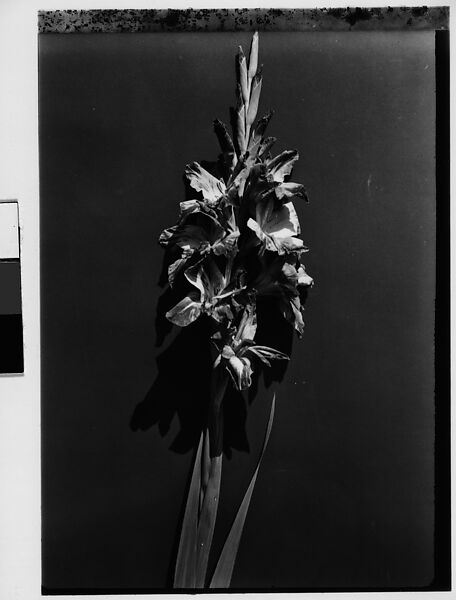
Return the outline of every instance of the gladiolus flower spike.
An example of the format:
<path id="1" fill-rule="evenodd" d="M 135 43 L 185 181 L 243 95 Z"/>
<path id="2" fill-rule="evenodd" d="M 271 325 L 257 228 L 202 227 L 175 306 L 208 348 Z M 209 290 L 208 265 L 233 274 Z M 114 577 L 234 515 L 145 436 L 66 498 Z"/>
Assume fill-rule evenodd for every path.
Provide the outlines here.
<path id="1" fill-rule="evenodd" d="M 276 139 L 264 136 L 273 112 L 256 121 L 262 82 L 261 68 L 258 64 L 258 33 L 253 36 L 248 62 L 241 46 L 237 55 L 237 107 L 231 136 L 226 125 L 217 119 L 213 122 L 222 153 L 223 178 L 218 178 L 195 162 L 186 167 L 185 174 L 196 198 L 181 203 L 181 213 L 177 224 L 165 230 L 160 237 L 160 243 L 179 257 L 169 267 L 169 281 L 172 286 L 177 277 L 184 276 L 195 288 L 166 314 L 168 319 L 178 326 L 185 326 L 207 313 L 213 319 L 216 333 L 212 338 L 219 354 L 214 366 L 224 365 L 236 387 L 242 390 L 251 384 L 252 359 L 256 358 L 267 366 L 270 360 L 287 358 L 281 352 L 256 346 L 253 338 L 238 340 L 239 329 L 246 319 L 256 320 L 256 295 L 269 295 L 276 298 L 278 308 L 301 336 L 303 329 L 302 308 L 299 291 L 314 284 L 299 259 L 307 250 L 299 236 L 301 229 L 293 201 L 308 200 L 303 184 L 289 181 L 293 167 L 299 156 L 296 150 L 285 151 L 272 158 L 270 150 Z M 256 273 L 248 273 L 244 265 L 256 264 Z"/>
<path id="2" fill-rule="evenodd" d="M 264 136 L 274 112 L 257 119 L 263 79 L 258 61 L 259 47 L 258 33 L 254 33 L 248 59 L 240 46 L 236 59 L 236 105 L 231 110 L 232 133 L 218 118 L 212 122 L 221 149 L 216 176 L 196 162 L 186 165 L 185 174 L 194 197 L 181 203 L 177 223 L 162 232 L 158 241 L 169 253 L 168 281 L 171 287 L 188 291 L 165 315 L 175 325 L 186 327 L 204 315 L 212 321 L 211 343 L 215 351 L 211 396 L 208 407 L 208 420 L 200 439 L 187 500 L 175 569 L 174 588 L 229 587 L 244 523 L 258 472 L 271 430 L 275 403 L 274 396 L 262 452 L 256 469 L 238 512 L 210 583 L 207 574 L 208 562 L 216 518 L 221 479 L 223 426 L 221 406 L 229 382 L 241 391 L 251 386 L 253 370 L 259 365 L 270 366 L 272 360 L 289 360 L 281 351 L 256 343 L 257 319 L 256 298 L 267 297 L 274 302 L 285 320 L 292 324 L 298 335 L 302 335 L 304 326 L 301 293 L 314 284 L 300 259 L 307 250 L 300 236 L 301 228 L 293 202 L 308 201 L 304 185 L 290 181 L 293 167 L 299 156 L 297 150 L 284 151 L 272 157 L 271 150 L 277 138 Z"/>

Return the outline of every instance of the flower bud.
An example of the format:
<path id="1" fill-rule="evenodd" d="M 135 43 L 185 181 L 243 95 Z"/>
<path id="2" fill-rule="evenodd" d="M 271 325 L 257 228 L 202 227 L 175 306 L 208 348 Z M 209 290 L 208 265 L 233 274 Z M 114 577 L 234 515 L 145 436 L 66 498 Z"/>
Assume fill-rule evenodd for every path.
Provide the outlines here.
<path id="1" fill-rule="evenodd" d="M 258 32 L 255 32 L 252 39 L 250 51 L 249 60 L 248 76 L 251 81 L 256 74 L 258 65 L 258 53 L 259 41 Z"/>
<path id="2" fill-rule="evenodd" d="M 245 104 L 248 105 L 249 99 L 249 85 L 248 80 L 246 59 L 241 46 L 239 46 L 238 61 L 238 70 L 239 84 L 241 88 L 242 97 Z"/>
<path id="3" fill-rule="evenodd" d="M 251 126 L 255 120 L 257 114 L 260 95 L 261 91 L 262 79 L 261 74 L 257 74 L 254 78 L 252 82 L 251 90 L 250 101 L 247 114 L 246 121 L 247 126 Z"/>

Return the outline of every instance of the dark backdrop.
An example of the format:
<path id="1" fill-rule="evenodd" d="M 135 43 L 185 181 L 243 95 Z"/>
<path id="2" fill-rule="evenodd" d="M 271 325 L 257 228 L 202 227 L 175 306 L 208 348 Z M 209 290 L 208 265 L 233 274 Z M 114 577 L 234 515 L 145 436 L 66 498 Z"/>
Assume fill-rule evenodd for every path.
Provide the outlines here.
<path id="1" fill-rule="evenodd" d="M 292 359 L 280 387 L 262 385 L 251 403 L 233 399 L 232 419 L 245 419 L 246 435 L 235 434 L 225 466 L 216 549 L 246 488 L 260 448 L 272 394 L 277 389 L 276 419 L 247 520 L 233 579 L 234 588 L 339 588 L 427 586 L 433 579 L 433 482 L 434 405 L 433 346 L 435 248 L 434 101 L 434 32 L 404 33 L 261 33 L 261 61 L 265 64 L 261 111 L 276 109 L 269 133 L 278 137 L 277 150 L 298 148 L 301 156 L 292 179 L 307 184 L 310 205 L 296 203 L 309 253 L 304 261 L 315 282 L 306 305 L 304 338 L 294 341 Z M 181 175 L 187 162 L 216 159 L 218 149 L 210 122 L 216 116 L 228 122 L 228 106 L 233 103 L 234 55 L 239 42 L 248 47 L 250 34 L 52 34 L 40 36 L 40 157 L 41 191 L 43 552 L 43 584 L 47 589 L 166 588 L 192 457 L 192 435 L 182 436 L 199 407 L 194 384 L 203 378 L 205 349 L 201 336 L 164 332 L 156 317 L 163 254 L 156 241 L 161 229 L 174 223 L 184 191 Z"/>

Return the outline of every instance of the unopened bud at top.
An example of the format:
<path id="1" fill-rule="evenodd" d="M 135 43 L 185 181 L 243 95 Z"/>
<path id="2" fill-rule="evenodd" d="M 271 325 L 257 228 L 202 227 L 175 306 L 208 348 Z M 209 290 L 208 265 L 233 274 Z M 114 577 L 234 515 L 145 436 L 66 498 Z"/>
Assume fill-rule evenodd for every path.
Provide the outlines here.
<path id="1" fill-rule="evenodd" d="M 251 81 L 256 73 L 258 65 L 258 53 L 259 39 L 258 32 L 255 32 L 252 39 L 250 51 L 249 60 L 248 76 Z"/>

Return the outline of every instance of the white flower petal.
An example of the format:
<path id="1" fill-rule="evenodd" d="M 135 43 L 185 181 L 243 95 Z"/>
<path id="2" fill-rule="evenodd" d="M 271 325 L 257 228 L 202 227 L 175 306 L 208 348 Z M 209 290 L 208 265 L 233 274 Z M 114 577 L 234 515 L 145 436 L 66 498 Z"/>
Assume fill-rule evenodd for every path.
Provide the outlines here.
<path id="1" fill-rule="evenodd" d="M 195 296 L 189 295 L 182 300 L 169 311 L 166 313 L 166 317 L 174 324 L 183 327 L 188 325 L 196 320 L 201 315 L 201 304 L 195 300 Z"/>
<path id="2" fill-rule="evenodd" d="M 275 188 L 275 194 L 279 200 L 284 199 L 291 199 L 294 197 L 298 197 L 308 200 L 306 192 L 304 186 L 301 184 L 290 182 L 282 183 Z"/>
<path id="3" fill-rule="evenodd" d="M 298 276 L 298 285 L 309 286 L 313 284 L 313 280 L 306 272 L 303 266 L 301 265 L 298 270 L 297 272 Z"/>
<path id="4" fill-rule="evenodd" d="M 248 388 L 251 384 L 251 377 L 253 372 L 251 367 L 251 363 L 249 359 L 244 357 L 240 358 L 236 356 L 234 356 L 227 361 L 227 368 L 238 390 L 244 390 Z"/>
<path id="5" fill-rule="evenodd" d="M 254 305 L 247 305 L 244 311 L 237 331 L 236 338 L 235 338 L 238 343 L 242 341 L 249 340 L 253 340 L 256 333 L 257 327 L 257 318 Z"/>
<path id="6" fill-rule="evenodd" d="M 205 286 L 203 280 L 203 267 L 201 263 L 199 263 L 186 270 L 185 275 L 188 281 L 198 289 L 200 293 L 200 302 L 204 301 L 206 295 L 206 291 Z"/>
<path id="7" fill-rule="evenodd" d="M 168 270 L 168 276 L 169 282 L 172 287 L 178 274 L 183 268 L 187 262 L 188 258 L 187 256 L 180 258 L 175 261 L 169 265 Z"/>
<path id="8" fill-rule="evenodd" d="M 273 236 L 275 237 L 273 238 L 278 254 L 282 255 L 288 253 L 295 252 L 304 249 L 303 241 L 299 238 L 293 237 L 282 238 Z"/>
<path id="9" fill-rule="evenodd" d="M 276 238 L 285 238 L 300 234 L 299 219 L 292 203 L 291 203 L 284 204 L 280 209 L 273 211 L 267 222 L 263 226 L 264 232 Z"/>
<path id="10" fill-rule="evenodd" d="M 260 226 L 254 219 L 250 218 L 248 219 L 247 226 L 253 231 L 254 231 L 260 241 L 265 242 L 267 242 L 267 237 L 262 230 Z"/>
<path id="11" fill-rule="evenodd" d="M 185 173 L 192 187 L 196 190 L 202 192 L 204 199 L 211 205 L 216 204 L 225 192 L 226 188 L 224 182 L 216 178 L 202 167 L 196 162 L 186 166 Z"/>
<path id="12" fill-rule="evenodd" d="M 214 254 L 218 255 L 222 255 L 226 256 L 234 253 L 237 249 L 237 241 L 241 232 L 237 231 L 231 233 L 224 238 L 212 246 Z"/>
<path id="13" fill-rule="evenodd" d="M 200 204 L 198 200 L 194 199 L 190 200 L 180 202 L 180 216 L 182 217 L 186 216 L 191 213 L 200 211 Z"/>
<path id="14" fill-rule="evenodd" d="M 291 173 L 294 164 L 299 158 L 299 154 L 295 149 L 290 151 L 285 151 L 271 160 L 268 164 L 268 170 L 274 181 L 283 182 L 285 177 Z"/>

